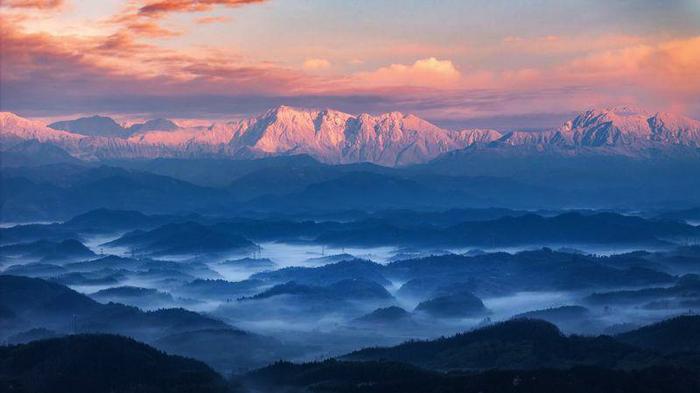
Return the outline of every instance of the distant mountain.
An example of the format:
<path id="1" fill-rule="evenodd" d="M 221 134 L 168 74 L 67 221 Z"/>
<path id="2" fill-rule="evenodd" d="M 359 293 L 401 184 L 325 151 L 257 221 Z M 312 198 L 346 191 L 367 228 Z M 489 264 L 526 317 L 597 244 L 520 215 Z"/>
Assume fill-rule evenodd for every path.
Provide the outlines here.
<path id="1" fill-rule="evenodd" d="M 358 162 L 372 162 L 388 166 L 403 165 L 427 161 L 447 151 L 465 147 L 471 144 L 489 142 L 501 136 L 498 132 L 491 130 L 471 130 L 451 131 L 445 130 L 415 116 L 395 112 L 374 116 L 367 114 L 356 116 L 332 110 L 309 110 L 280 106 L 254 118 L 204 127 L 179 128 L 175 123 L 165 119 L 158 119 L 124 128 L 108 117 L 96 116 L 49 124 L 50 129 L 67 131 L 77 136 L 91 137 L 79 147 L 83 155 L 98 158 L 142 158 L 187 156 L 192 157 L 221 156 L 248 158 L 276 155 L 308 154 L 324 162 L 336 164 Z"/>
<path id="2" fill-rule="evenodd" d="M 700 121 L 673 114 L 647 111 L 625 106 L 584 112 L 555 130 L 532 132 L 516 131 L 503 134 L 490 129 L 445 130 L 413 115 L 394 112 L 376 115 L 362 114 L 356 116 L 333 110 L 312 110 L 280 106 L 253 118 L 201 127 L 181 128 L 167 119 L 156 119 L 124 128 L 110 118 L 97 116 L 49 124 L 49 128 L 9 113 L 3 113 L 0 119 L 2 137 L 17 140 L 35 139 L 57 145 L 77 157 L 95 159 L 178 157 L 196 158 L 219 157 L 250 158 L 283 155 L 307 154 L 323 162 L 333 164 L 369 162 L 387 166 L 402 166 L 426 162 L 450 152 L 469 155 L 475 152 L 492 152 L 541 155 L 544 151 L 566 156 L 591 153 L 633 156 L 696 154 L 700 141 Z"/>
<path id="3" fill-rule="evenodd" d="M 130 246 L 135 252 L 162 255 L 180 255 L 198 253 L 238 251 L 245 251 L 250 250 L 256 245 L 238 234 L 223 230 L 218 226 L 207 226 L 194 222 L 185 222 L 164 225 L 149 231 L 135 230 L 107 244 L 117 246 Z"/>
<path id="4" fill-rule="evenodd" d="M 85 136 L 123 137 L 125 136 L 125 129 L 109 117 L 95 115 L 95 116 L 80 118 L 75 120 L 61 121 L 49 124 L 48 127 L 53 129 L 66 131 Z"/>
<path id="5" fill-rule="evenodd" d="M 662 240 L 671 240 L 675 238 L 693 238 L 700 235 L 700 230 L 693 226 L 673 221 L 657 221 L 611 213 L 584 214 L 575 212 L 548 217 L 532 214 L 527 214 L 514 217 L 508 216 L 492 220 L 476 221 L 467 221 L 444 228 L 437 228 L 428 225 L 422 226 L 415 225 L 397 226 L 383 220 L 365 220 L 341 227 L 333 228 L 320 234 L 316 240 L 321 243 L 339 245 L 361 245 L 365 246 L 389 244 L 409 246 L 447 246 L 451 245 L 489 247 L 506 245 L 601 244 L 662 244 Z"/>
<path id="6" fill-rule="evenodd" d="M 655 113 L 639 108 L 627 106 L 588 110 L 581 113 L 573 119 L 566 122 L 557 130 L 538 132 L 524 132 L 518 131 L 507 133 L 490 145 L 495 148 L 502 145 L 519 146 L 529 146 L 542 148 L 561 147 L 570 149 L 581 148 L 609 148 L 608 152 L 626 153 L 630 154 L 646 148 L 669 146 L 685 146 L 696 148 L 700 145 L 700 122 L 680 115 L 660 112 Z"/>
<path id="7" fill-rule="evenodd" d="M 345 280 L 363 280 L 389 286 L 392 283 L 381 273 L 384 269 L 382 265 L 369 261 L 356 259 L 352 259 L 313 268 L 299 267 L 292 267 L 284 268 L 273 271 L 257 273 L 252 276 L 252 278 L 271 283 L 283 284 L 288 282 L 293 281 L 299 284 L 319 286 L 327 285 Z"/>
<path id="8" fill-rule="evenodd" d="M 337 173 L 345 166 L 329 166 L 322 164 L 308 155 L 291 155 L 289 156 L 275 156 L 252 159 L 238 160 L 231 157 L 205 158 L 158 158 L 150 160 L 132 160 L 126 159 L 106 160 L 109 165 L 124 167 L 175 178 L 203 186 L 215 186 L 219 187 L 232 186 L 236 180 L 249 175 L 249 180 L 255 179 L 266 184 L 268 180 L 261 175 L 273 172 L 302 174 L 307 170 L 315 174 L 318 168 L 324 167 L 328 172 Z M 389 168 L 376 166 L 377 170 L 389 170 Z M 257 171 L 260 175 L 254 175 Z M 282 176 L 276 176 L 279 180 Z"/>
<path id="9" fill-rule="evenodd" d="M 611 368 L 631 368 L 664 365 L 682 364 L 683 360 L 667 359 L 605 336 L 594 337 L 564 336 L 555 325 L 539 320 L 515 319 L 446 338 L 429 341 L 410 341 L 394 347 L 384 348 L 370 348 L 357 351 L 343 357 L 344 360 L 363 361 L 383 360 L 406 363 L 425 368 L 436 370 L 460 369 L 464 370 L 509 369 L 564 368 L 578 366 L 593 366 Z"/>
<path id="10" fill-rule="evenodd" d="M 176 130 L 180 127 L 176 124 L 170 120 L 161 118 L 149 120 L 143 123 L 139 123 L 131 125 L 127 130 L 131 134 L 150 131 L 169 131 Z"/>
<path id="11" fill-rule="evenodd" d="M 355 319 L 354 322 L 362 324 L 375 325 L 382 325 L 406 323 L 412 322 L 411 318 L 411 314 L 402 308 L 397 306 L 391 306 L 389 307 L 379 308 L 369 313 Z"/>
<path id="12" fill-rule="evenodd" d="M 156 290 L 152 288 L 145 288 L 130 286 L 120 286 L 103 289 L 89 295 L 92 298 L 103 303 L 113 302 L 136 306 L 145 309 L 152 309 L 165 307 L 175 304 L 175 299 L 169 293 Z"/>
<path id="13" fill-rule="evenodd" d="M 2 274 L 43 278 L 53 277 L 68 273 L 66 269 L 58 265 L 42 263 L 24 263 L 7 266 L 3 271 Z"/>
<path id="14" fill-rule="evenodd" d="M 557 324 L 561 321 L 572 320 L 587 316 L 590 312 L 586 307 L 571 305 L 569 306 L 563 306 L 539 310 L 530 311 L 516 315 L 514 318 L 519 318 L 540 319 Z"/>
<path id="15" fill-rule="evenodd" d="M 315 301 L 362 300 L 360 301 L 379 300 L 387 300 L 392 299 L 391 294 L 382 286 L 372 281 L 357 279 L 346 279 L 324 286 L 305 285 L 292 282 L 276 285 L 271 288 L 252 296 L 239 299 L 242 301 L 251 301 L 271 298 L 277 296 L 298 296 L 304 299 L 304 303 Z"/>
<path id="16" fill-rule="evenodd" d="M 606 146 L 634 145 L 638 143 L 645 145 L 657 143 L 698 147 L 700 143 L 700 122 L 680 115 L 660 112 L 654 113 L 638 108 L 627 106 L 623 106 L 600 110 L 590 110 L 583 113 L 563 125 L 560 131 L 567 139 L 567 141 L 575 145 L 590 146 Z"/>
<path id="17" fill-rule="evenodd" d="M 95 312 L 100 306 L 97 302 L 65 286 L 44 280 L 8 275 L 0 275 L 0 307 L 11 310 L 18 318 L 35 316 L 42 313 L 41 319 L 58 320 L 59 324 L 68 323 L 72 315 Z M 41 326 L 42 322 L 38 319 L 32 322 L 37 326 Z"/>
<path id="18" fill-rule="evenodd" d="M 155 213 L 193 211 L 206 207 L 221 212 L 230 201 L 230 195 L 223 190 L 201 187 L 169 177 L 111 167 L 57 167 L 58 174 L 50 166 L 38 168 L 16 168 L 19 173 L 29 169 L 39 175 L 30 179 L 23 176 L 14 176 L 10 173 L 15 169 L 4 169 L 0 181 L 0 196 L 2 200 L 3 220 L 23 222 L 28 216 L 32 219 L 59 218 L 64 219 L 94 209 L 106 208 L 113 210 L 138 210 L 147 213 Z M 110 214 L 104 211 L 105 219 Z"/>
<path id="19" fill-rule="evenodd" d="M 54 242 L 47 240 L 42 240 L 30 243 L 25 243 L 9 245 L 0 247 L 0 254 L 5 257 L 10 256 L 41 260 L 44 261 L 73 259 L 77 260 L 86 259 L 96 256 L 93 252 L 79 241 L 73 239 L 70 239 L 59 242 Z"/>
<path id="20" fill-rule="evenodd" d="M 320 111 L 297 109 L 285 106 L 280 106 L 251 121 L 249 126 L 239 136 L 230 142 L 236 148 L 267 154 L 307 153 L 327 163 L 371 162 L 392 166 L 426 161 L 447 151 L 466 146 L 475 141 L 492 140 L 500 134 L 489 130 L 467 130 L 453 133 L 442 129 L 415 116 L 394 112 L 373 116 L 366 114 L 355 116 L 332 110 L 324 110 Z"/>
<path id="21" fill-rule="evenodd" d="M 264 283 L 260 280 L 249 280 L 233 282 L 220 279 L 214 280 L 210 280 L 196 279 L 174 290 L 175 293 L 184 296 L 200 299 L 208 299 L 231 300 L 250 295 L 252 295 L 262 287 Z"/>
<path id="22" fill-rule="evenodd" d="M 184 220 L 184 218 L 172 216 L 154 215 L 148 216 L 138 211 L 124 210 L 113 210 L 101 208 L 93 210 L 87 212 L 76 216 L 64 222 L 62 226 L 81 232 L 104 233 L 112 233 L 120 230 L 140 228 L 151 228 L 172 221 Z"/>
<path id="23" fill-rule="evenodd" d="M 670 286 L 648 287 L 639 289 L 619 290 L 607 292 L 594 293 L 583 299 L 588 303 L 594 305 L 617 306 L 624 306 L 637 305 L 647 309 L 652 309 L 660 307 L 684 310 L 687 309 L 692 309 L 700 306 L 700 277 L 696 274 L 688 274 L 680 277 L 674 286 Z"/>
<path id="24" fill-rule="evenodd" d="M 428 300 L 422 302 L 417 305 L 415 309 L 416 312 L 423 312 L 438 318 L 465 318 L 482 316 L 488 314 L 489 310 L 484 305 L 481 299 L 466 291 L 462 291 L 457 293 L 441 296 Z"/>
<path id="25" fill-rule="evenodd" d="M 29 328 L 43 327 L 65 334 L 76 331 L 85 332 L 99 332 L 121 334 L 148 340 L 167 334 L 192 330 L 230 328 L 230 326 L 218 320 L 190 311 L 178 308 L 162 309 L 146 312 L 134 307 L 116 303 L 102 304 L 61 284 L 39 279 L 6 275 L 0 275 L 0 308 L 9 310 L 14 314 L 14 318 L 3 320 L 12 327 L 2 334 L 9 334 L 13 331 L 23 331 Z"/>
<path id="26" fill-rule="evenodd" d="M 128 127 L 118 124 L 113 118 L 96 115 L 95 116 L 79 118 L 74 120 L 60 121 L 49 124 L 48 127 L 57 130 L 67 131 L 76 134 L 87 136 L 126 138 L 133 134 L 151 131 L 170 131 L 178 129 L 180 127 L 170 120 L 161 118 L 149 120 L 143 123 L 136 123 Z"/>
<path id="27" fill-rule="evenodd" d="M 0 112 L 0 142 L 2 142 L 2 151 L 18 151 L 22 154 L 24 150 L 23 146 L 29 146 L 31 150 L 33 145 L 27 145 L 27 141 L 34 141 L 43 144 L 50 144 L 58 147 L 75 157 L 81 158 L 79 146 L 85 136 L 69 132 L 51 129 L 40 122 L 26 119 L 9 112 Z M 37 162 L 43 160 L 43 158 L 37 158 Z"/>
<path id="28" fill-rule="evenodd" d="M 478 295 L 489 297 L 526 291 L 534 291 L 544 287 L 570 290 L 574 288 L 603 288 L 645 286 L 674 283 L 675 278 L 667 274 L 639 267 L 619 269 L 605 265 L 606 258 L 562 253 L 544 249 L 535 251 L 525 251 L 513 254 L 499 252 L 473 256 L 451 255 L 434 256 L 393 262 L 385 266 L 381 273 L 394 282 L 405 282 L 398 293 L 421 300 L 426 300 L 467 290 Z"/>

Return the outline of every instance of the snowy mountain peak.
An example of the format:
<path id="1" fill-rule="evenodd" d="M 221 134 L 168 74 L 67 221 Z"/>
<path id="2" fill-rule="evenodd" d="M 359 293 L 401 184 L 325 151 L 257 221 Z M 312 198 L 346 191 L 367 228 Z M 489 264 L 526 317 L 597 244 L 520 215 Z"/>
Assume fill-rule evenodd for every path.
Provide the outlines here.
<path id="1" fill-rule="evenodd" d="M 635 106 L 622 106 L 599 110 L 589 110 L 580 114 L 563 125 L 560 130 L 564 138 L 569 142 L 575 145 L 588 146 L 634 146 L 642 147 L 651 143 L 679 144 L 690 145 L 697 144 L 700 139 L 700 122 L 680 115 L 651 112 Z"/>
<path id="2" fill-rule="evenodd" d="M 367 162 L 390 166 L 405 165 L 426 162 L 447 152 L 474 146 L 489 149 L 501 147 L 533 154 L 545 150 L 575 154 L 580 149 L 615 154 L 635 155 L 650 149 L 658 150 L 673 147 L 696 149 L 700 144 L 700 122 L 683 116 L 661 112 L 656 113 L 629 106 L 584 111 L 557 129 L 538 132 L 510 132 L 505 134 L 488 129 L 445 130 L 415 115 L 396 112 L 373 115 L 365 113 L 354 115 L 330 109 L 321 110 L 279 106 L 256 117 L 223 123 L 216 123 L 208 127 L 197 126 L 181 127 L 167 119 L 155 119 L 126 128 L 107 130 L 95 128 L 100 124 L 111 127 L 117 124 L 112 119 L 98 116 L 79 119 L 55 126 L 77 131 L 57 130 L 7 112 L 0 113 L 0 136 L 6 149 L 30 140 L 53 144 L 75 157 L 91 159 L 118 158 L 193 157 L 211 156 L 247 158 L 275 155 L 306 154 L 328 164 Z"/>
<path id="3" fill-rule="evenodd" d="M 0 125 L 4 127 L 7 123 L 8 124 L 16 122 L 31 122 L 31 120 L 26 119 L 19 116 L 14 113 L 10 112 L 0 112 Z"/>
<path id="4" fill-rule="evenodd" d="M 10 147 L 14 143 L 32 140 L 40 142 L 73 143 L 84 137 L 69 132 L 51 129 L 46 126 L 41 122 L 27 119 L 10 112 L 0 112 L 0 139 Z"/>

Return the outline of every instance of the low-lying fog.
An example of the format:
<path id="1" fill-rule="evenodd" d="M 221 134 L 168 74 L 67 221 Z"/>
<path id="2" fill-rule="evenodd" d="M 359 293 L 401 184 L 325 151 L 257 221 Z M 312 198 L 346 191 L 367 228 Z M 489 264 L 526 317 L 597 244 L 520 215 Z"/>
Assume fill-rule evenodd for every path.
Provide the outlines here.
<path id="1" fill-rule="evenodd" d="M 673 275 L 663 276 L 658 283 L 609 287 L 562 289 L 566 282 L 537 290 L 518 290 L 522 277 L 514 277 L 513 285 L 500 273 L 492 278 L 487 269 L 482 276 L 439 277 L 450 290 L 430 286 L 435 279 L 429 272 L 413 281 L 400 270 L 382 277 L 371 264 L 356 269 L 350 266 L 318 274 L 296 275 L 294 268 L 321 268 L 357 258 L 386 267 L 397 261 L 415 260 L 433 255 L 455 254 L 473 256 L 497 252 L 515 254 L 530 250 L 541 250 L 543 245 L 497 248 L 411 249 L 388 246 L 380 247 L 334 247 L 305 243 L 263 242 L 255 249 L 240 253 L 225 253 L 201 255 L 153 256 L 138 255 L 128 247 L 117 247 L 106 244 L 124 235 L 120 232 L 107 235 L 81 234 L 82 243 L 96 256 L 83 258 L 83 264 L 73 259 L 49 261 L 29 258 L 3 256 L 2 265 L 4 273 L 26 275 L 55 280 L 102 303 L 114 302 L 133 305 L 145 310 L 180 307 L 213 316 L 241 329 L 276 338 L 287 344 L 305 348 L 288 357 L 296 359 L 314 359 L 345 353 L 365 346 L 394 344 L 410 339 L 426 339 L 461 332 L 481 325 L 522 315 L 550 320 L 567 333 L 614 333 L 697 309 L 700 298 L 686 299 L 672 291 L 679 277 L 698 269 L 674 267 Z M 550 246 L 554 249 L 568 254 L 610 256 L 638 251 L 636 247 L 602 247 L 598 245 Z M 605 296 L 628 296 L 633 299 L 595 301 L 590 297 L 597 292 L 611 293 L 619 289 L 629 292 Z M 636 291 L 653 288 L 669 291 L 659 299 Z M 475 288 L 482 288 L 474 299 L 461 297 L 461 290 L 471 292 Z M 121 258 L 105 265 L 90 264 L 108 256 Z M 674 248 L 669 246 L 646 251 L 666 251 Z M 474 307 L 473 311 L 461 313 L 460 307 Z M 640 282 L 655 274 L 640 274 Z M 467 284 L 476 279 L 482 287 Z M 349 279 L 343 286 L 335 283 Z M 140 292 L 124 287 L 138 287 Z"/>

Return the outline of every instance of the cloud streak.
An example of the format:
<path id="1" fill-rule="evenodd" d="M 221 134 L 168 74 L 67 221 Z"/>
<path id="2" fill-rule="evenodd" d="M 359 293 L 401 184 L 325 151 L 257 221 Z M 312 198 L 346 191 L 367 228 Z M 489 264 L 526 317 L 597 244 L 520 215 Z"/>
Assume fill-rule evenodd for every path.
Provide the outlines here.
<path id="1" fill-rule="evenodd" d="M 181 0 L 158 0 L 148 2 L 139 8 L 138 13 L 144 15 L 151 17 L 161 17 L 167 14 L 177 12 L 201 12 L 208 11 L 217 6 L 236 7 L 251 4 L 264 2 L 265 0 Z"/>
<path id="2" fill-rule="evenodd" d="M 45 10 L 56 9 L 60 8 L 65 4 L 65 0 L 4 0 L 1 5 L 5 7 L 13 8 L 36 9 L 41 9 Z"/>

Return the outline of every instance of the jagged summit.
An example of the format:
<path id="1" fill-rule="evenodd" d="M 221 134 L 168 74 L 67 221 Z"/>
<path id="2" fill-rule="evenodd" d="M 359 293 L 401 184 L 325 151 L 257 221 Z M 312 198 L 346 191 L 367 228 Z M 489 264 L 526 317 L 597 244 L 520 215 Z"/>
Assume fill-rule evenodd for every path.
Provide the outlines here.
<path id="1" fill-rule="evenodd" d="M 647 111 L 641 108 L 633 106 L 620 106 L 599 110 L 591 110 L 585 111 L 563 125 L 560 130 L 567 141 L 575 145 L 592 146 L 608 146 L 637 145 L 641 147 L 650 143 L 659 142 L 665 144 L 697 145 L 700 140 L 700 122 L 680 115 Z"/>
<path id="2" fill-rule="evenodd" d="M 0 140 L 6 142 L 23 142 L 29 140 L 34 140 L 40 142 L 68 142 L 80 140 L 82 136 L 70 132 L 55 130 L 47 127 L 42 122 L 27 119 L 10 112 L 0 112 Z"/>
<path id="3" fill-rule="evenodd" d="M 50 143 L 81 159 L 181 157 L 209 157 L 213 156 L 248 158 L 278 155 L 305 154 L 323 162 L 334 164 L 368 162 L 388 166 L 399 166 L 427 162 L 445 153 L 464 150 L 465 155 L 478 146 L 482 152 L 500 148 L 528 154 L 535 154 L 544 150 L 574 154 L 579 150 L 609 154 L 637 155 L 652 150 L 677 152 L 679 148 L 694 151 L 700 146 L 700 121 L 676 114 L 650 111 L 630 105 L 588 110 L 580 113 L 557 129 L 538 132 L 518 131 L 503 134 L 493 129 L 446 130 L 412 114 L 405 114 L 397 111 L 374 115 L 366 113 L 355 115 L 331 109 L 308 109 L 280 105 L 255 117 L 223 123 L 216 123 L 208 127 L 181 127 L 167 119 L 154 119 L 125 128 L 109 117 L 95 116 L 51 124 L 49 128 L 40 122 L 29 120 L 8 112 L 0 113 L 1 137 L 7 149 L 28 140 Z"/>
<path id="4" fill-rule="evenodd" d="M 243 149 L 265 155 L 276 154 L 308 154 L 322 161 L 332 163 L 371 162 L 387 165 L 401 165 L 427 161 L 446 151 L 466 146 L 465 142 L 468 138 L 453 138 L 450 131 L 444 130 L 416 116 L 393 112 L 374 116 L 366 113 L 356 116 L 331 109 L 317 110 L 307 110 L 284 106 L 280 106 L 266 112 L 261 116 L 252 120 L 249 127 L 241 131 L 238 137 L 232 139 L 229 145 L 239 151 Z"/>

